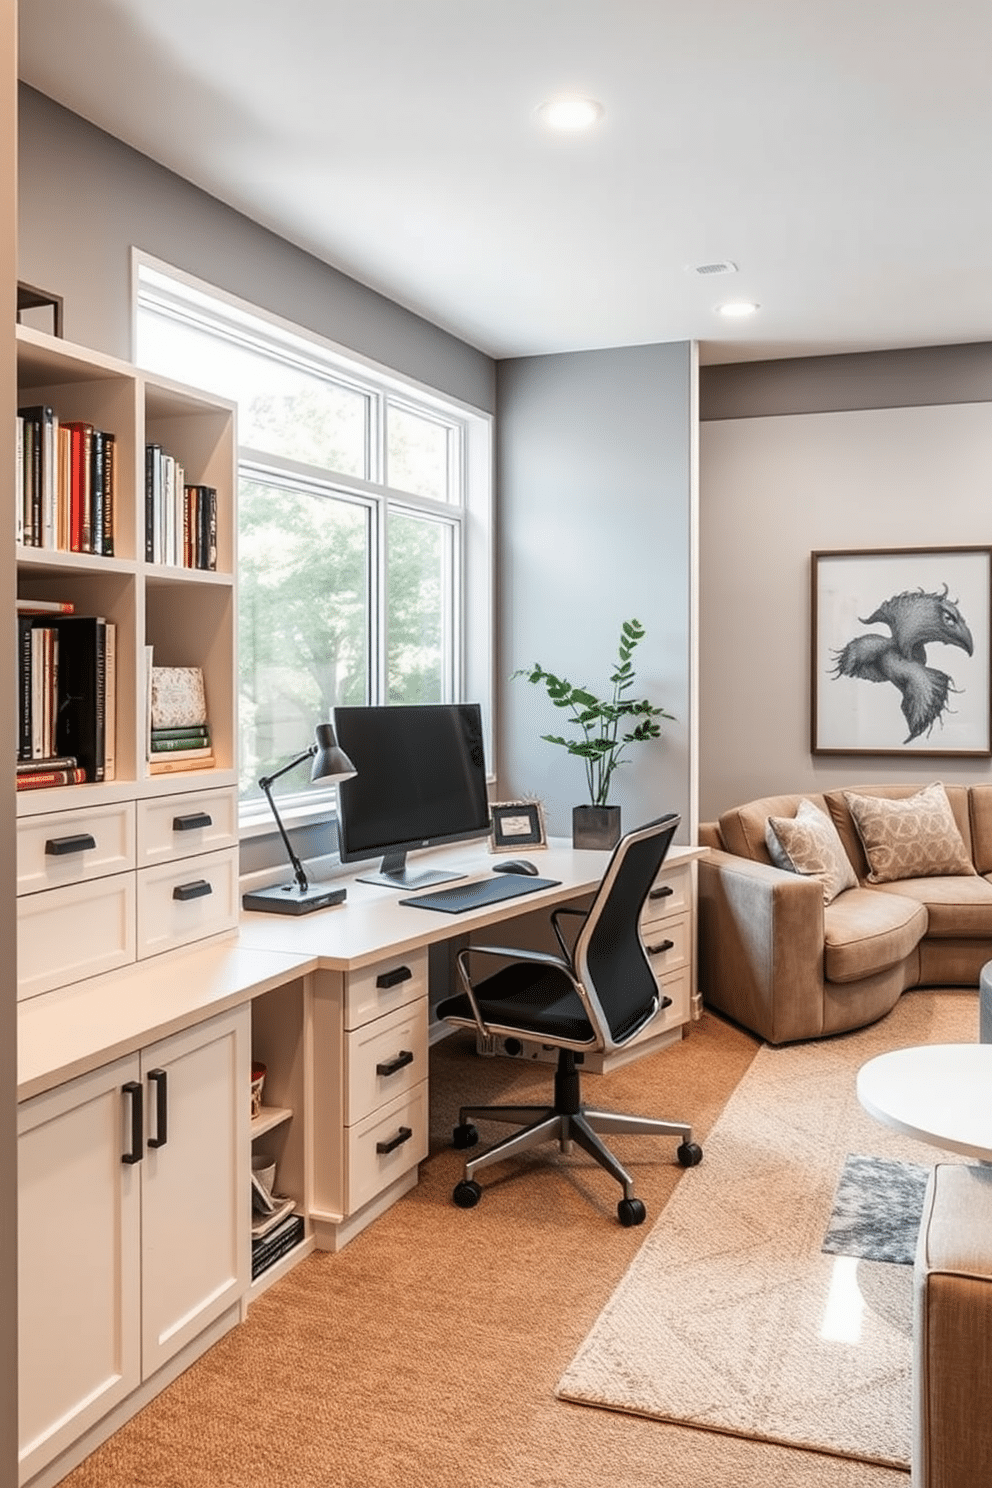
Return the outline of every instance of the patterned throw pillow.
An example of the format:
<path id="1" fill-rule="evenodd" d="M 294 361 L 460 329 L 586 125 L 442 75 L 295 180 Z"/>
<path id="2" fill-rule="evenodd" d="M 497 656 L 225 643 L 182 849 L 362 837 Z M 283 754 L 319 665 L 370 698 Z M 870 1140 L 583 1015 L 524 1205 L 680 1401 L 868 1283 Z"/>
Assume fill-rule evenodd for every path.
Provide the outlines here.
<path id="1" fill-rule="evenodd" d="M 869 865 L 868 881 L 874 883 L 892 882 L 908 878 L 955 875 L 974 875 L 976 871 L 955 820 L 943 784 L 937 781 L 912 796 L 900 799 L 870 797 L 843 792 L 861 840 Z"/>
<path id="2" fill-rule="evenodd" d="M 857 877 L 844 849 L 836 829 L 829 817 L 811 802 L 803 800 L 800 804 L 794 818 L 769 817 L 766 828 L 766 842 L 770 855 L 778 867 L 817 879 L 822 883 L 824 905 L 829 904 L 843 890 L 857 886 Z"/>

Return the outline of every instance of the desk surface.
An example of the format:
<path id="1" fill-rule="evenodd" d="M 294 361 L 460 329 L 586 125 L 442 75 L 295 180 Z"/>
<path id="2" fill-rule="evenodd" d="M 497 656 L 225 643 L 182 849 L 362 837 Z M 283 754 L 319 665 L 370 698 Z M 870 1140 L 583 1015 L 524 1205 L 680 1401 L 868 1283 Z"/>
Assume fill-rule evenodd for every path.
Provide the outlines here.
<path id="1" fill-rule="evenodd" d="M 455 915 L 402 906 L 400 891 L 361 883 L 351 877 L 334 880 L 349 889 L 345 904 L 301 917 L 243 912 L 237 931 L 176 952 L 169 952 L 18 1004 L 18 1100 L 23 1100 L 166 1036 L 318 969 L 355 971 L 387 956 L 399 955 L 581 897 L 598 886 L 610 854 L 576 849 L 554 839 L 546 850 L 528 852 L 543 876 L 560 880 L 560 887 L 530 893 Z M 497 859 L 477 843 L 422 854 L 424 864 L 453 867 L 470 877 L 488 878 Z M 669 851 L 667 863 L 690 862 L 706 850 L 676 846 Z"/>
<path id="2" fill-rule="evenodd" d="M 979 1043 L 910 1047 L 882 1054 L 864 1065 L 857 1076 L 857 1094 L 864 1108 L 880 1122 L 929 1144 L 984 1161 L 992 1161 L 992 1045 Z"/>

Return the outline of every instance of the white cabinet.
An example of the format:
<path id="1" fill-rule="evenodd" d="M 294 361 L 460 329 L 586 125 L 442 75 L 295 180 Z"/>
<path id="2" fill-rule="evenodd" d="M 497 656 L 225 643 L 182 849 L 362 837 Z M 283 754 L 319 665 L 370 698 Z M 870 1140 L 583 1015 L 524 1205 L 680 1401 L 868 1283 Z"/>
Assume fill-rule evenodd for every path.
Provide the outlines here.
<path id="1" fill-rule="evenodd" d="M 24 1103 L 19 1107 L 19 1344 L 21 1481 L 25 1481 L 56 1457 L 243 1296 L 249 1277 L 248 1205 L 249 1009 L 222 1014 Z"/>
<path id="2" fill-rule="evenodd" d="M 348 973 L 318 972 L 314 979 L 312 1026 L 313 1100 L 310 1146 L 313 1181 L 312 1217 L 318 1245 L 336 1250 L 417 1181 L 418 1164 L 428 1153 L 428 972 L 426 948 Z"/>

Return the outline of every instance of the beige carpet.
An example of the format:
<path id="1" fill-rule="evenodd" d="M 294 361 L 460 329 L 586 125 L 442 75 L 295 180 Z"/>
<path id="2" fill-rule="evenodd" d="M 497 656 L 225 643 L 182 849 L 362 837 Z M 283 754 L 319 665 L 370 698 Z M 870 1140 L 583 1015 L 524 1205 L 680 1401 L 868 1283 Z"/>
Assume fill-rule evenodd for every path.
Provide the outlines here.
<path id="1" fill-rule="evenodd" d="M 905 997 L 884 1022 L 841 1038 L 781 1049 L 762 1047 L 707 1139 L 703 1164 L 686 1174 L 558 1385 L 561 1398 L 898 1467 L 909 1465 L 912 1268 L 823 1254 L 821 1247 L 840 1170 L 848 1153 L 897 1157 L 927 1163 L 938 1159 L 936 1150 L 890 1131 L 869 1118 L 857 1101 L 854 1077 L 863 1062 L 888 1048 L 919 1043 L 971 1041 L 975 1038 L 974 994 Z"/>

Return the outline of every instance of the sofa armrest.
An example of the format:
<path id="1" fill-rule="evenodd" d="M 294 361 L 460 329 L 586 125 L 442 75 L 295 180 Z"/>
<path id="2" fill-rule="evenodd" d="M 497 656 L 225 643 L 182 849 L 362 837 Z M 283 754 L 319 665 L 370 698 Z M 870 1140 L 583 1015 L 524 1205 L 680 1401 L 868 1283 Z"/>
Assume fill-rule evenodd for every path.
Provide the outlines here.
<path id="1" fill-rule="evenodd" d="M 699 982 L 704 1002 L 774 1044 L 820 1036 L 824 1031 L 824 924 L 822 886 L 815 880 L 711 848 L 698 865 L 699 941 Z"/>

